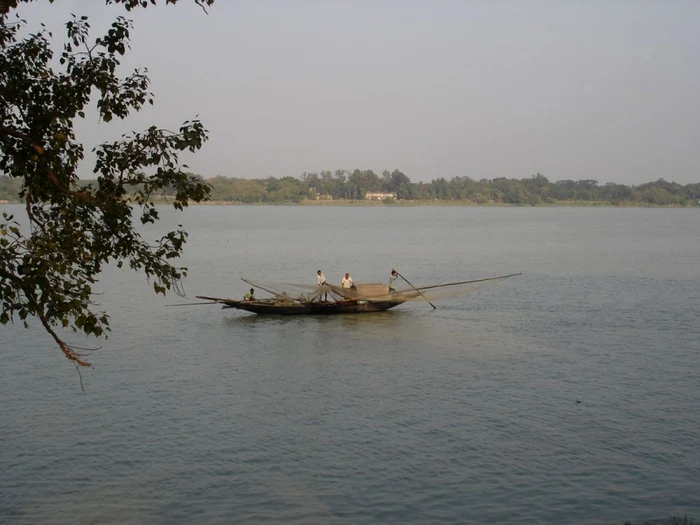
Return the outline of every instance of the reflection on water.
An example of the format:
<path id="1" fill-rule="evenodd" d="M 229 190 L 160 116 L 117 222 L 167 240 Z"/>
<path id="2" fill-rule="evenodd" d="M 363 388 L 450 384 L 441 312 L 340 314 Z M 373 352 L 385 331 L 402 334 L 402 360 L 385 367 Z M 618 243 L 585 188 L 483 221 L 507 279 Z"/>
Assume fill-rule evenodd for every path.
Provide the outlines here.
<path id="1" fill-rule="evenodd" d="M 336 327 L 360 329 L 364 327 L 368 330 L 375 330 L 395 326 L 400 323 L 407 312 L 397 310 L 367 313 L 332 315 L 261 315 L 239 312 L 229 309 L 224 313 L 227 323 L 238 326 L 248 323 L 264 326 L 276 326 L 281 324 L 298 326 L 302 328 L 329 329 Z"/>
<path id="2" fill-rule="evenodd" d="M 354 330 L 369 334 L 378 333 L 386 334 L 391 330 L 395 330 L 405 326 L 407 312 L 397 307 L 396 309 L 389 311 L 366 314 L 339 316 L 340 325 L 345 329 L 350 331 Z"/>

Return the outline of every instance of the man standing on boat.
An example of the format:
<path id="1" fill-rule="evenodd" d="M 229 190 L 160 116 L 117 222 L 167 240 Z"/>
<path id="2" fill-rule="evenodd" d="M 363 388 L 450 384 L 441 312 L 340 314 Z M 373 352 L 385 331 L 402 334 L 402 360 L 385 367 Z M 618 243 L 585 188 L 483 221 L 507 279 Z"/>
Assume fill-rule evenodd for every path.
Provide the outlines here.
<path id="1" fill-rule="evenodd" d="M 326 279 L 324 275 L 320 269 L 317 272 L 317 282 L 318 286 L 326 285 L 327 283 Z M 324 300 L 327 301 L 328 295 L 326 291 Z"/>
<path id="2" fill-rule="evenodd" d="M 395 293 L 396 291 L 396 283 L 398 278 L 398 274 L 395 269 L 392 269 L 389 281 L 388 289 L 389 287 L 389 293 Z"/>
<path id="3" fill-rule="evenodd" d="M 351 277 L 349 272 L 347 273 L 346 273 L 341 282 L 341 287 L 345 289 L 349 289 L 354 287 L 354 283 Z"/>
<path id="4" fill-rule="evenodd" d="M 255 299 L 254 292 L 254 288 L 251 288 L 248 293 L 244 296 L 244 301 L 254 301 Z"/>

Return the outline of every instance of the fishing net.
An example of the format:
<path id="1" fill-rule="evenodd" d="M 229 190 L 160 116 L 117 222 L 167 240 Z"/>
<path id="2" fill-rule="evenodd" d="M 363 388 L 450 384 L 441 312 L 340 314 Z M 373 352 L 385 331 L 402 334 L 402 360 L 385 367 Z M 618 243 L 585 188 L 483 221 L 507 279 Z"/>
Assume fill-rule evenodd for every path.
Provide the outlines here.
<path id="1" fill-rule="evenodd" d="M 495 283 L 520 274 L 518 273 L 503 276 L 427 286 L 413 288 L 408 286 L 399 288 L 394 292 L 390 292 L 387 285 L 379 283 L 366 283 L 358 284 L 350 288 L 344 288 L 326 283 L 318 286 L 303 284 L 242 280 L 254 287 L 265 291 L 271 294 L 281 301 L 298 301 L 307 302 L 319 300 L 328 296 L 333 300 L 354 299 L 373 301 L 401 301 L 426 300 L 433 301 L 467 295 L 490 283 Z"/>

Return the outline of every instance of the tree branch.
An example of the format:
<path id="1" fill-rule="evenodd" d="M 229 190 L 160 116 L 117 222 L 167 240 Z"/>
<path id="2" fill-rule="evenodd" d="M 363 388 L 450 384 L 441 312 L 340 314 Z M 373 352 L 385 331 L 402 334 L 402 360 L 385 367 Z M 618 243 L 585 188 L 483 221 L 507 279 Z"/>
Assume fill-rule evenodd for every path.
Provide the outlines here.
<path id="1" fill-rule="evenodd" d="M 78 365 L 85 367 L 92 367 L 91 363 L 85 361 L 67 344 L 58 336 L 51 326 L 46 316 L 42 315 L 40 318 L 42 324 L 46 330 L 54 339 L 65 355 L 69 360 L 73 361 Z"/>

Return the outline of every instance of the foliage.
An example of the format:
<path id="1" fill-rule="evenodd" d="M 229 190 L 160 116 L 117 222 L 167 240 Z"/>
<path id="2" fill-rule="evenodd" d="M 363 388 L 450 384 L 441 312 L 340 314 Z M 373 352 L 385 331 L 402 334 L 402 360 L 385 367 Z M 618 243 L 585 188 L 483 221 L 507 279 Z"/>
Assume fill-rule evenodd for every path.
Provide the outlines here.
<path id="1" fill-rule="evenodd" d="M 187 271 L 169 263 L 181 254 L 187 235 L 181 228 L 168 233 L 151 246 L 134 230 L 133 213 L 145 224 L 158 220 L 158 211 L 152 203 L 152 195 L 168 191 L 177 210 L 187 206 L 190 200 L 201 201 L 208 197 L 209 187 L 204 181 L 185 172 L 177 159 L 180 152 L 199 150 L 208 136 L 199 120 L 187 121 L 175 132 L 153 127 L 96 148 L 95 181 L 79 185 L 76 170 L 84 155 L 83 145 L 75 141 L 74 119 L 84 118 L 87 105 L 95 98 L 100 121 L 122 119 L 153 101 L 146 70 L 137 70 L 126 76 L 119 76 L 120 57 L 128 50 L 132 23 L 118 16 L 106 34 L 91 41 L 88 18 L 75 16 L 66 25 L 67 39 L 56 62 L 52 48 L 52 34 L 43 29 L 26 37 L 27 22 L 9 14 L 17 1 L 0 3 L 0 150 L 0 184 L 19 191 L 30 223 L 23 229 L 13 216 L 4 213 L 0 224 L 0 320 L 4 325 L 18 317 L 27 326 L 28 318 L 37 318 L 69 359 L 82 366 L 89 365 L 75 348 L 65 343 L 55 328 L 68 328 L 88 335 L 103 336 L 109 329 L 108 313 L 95 310 L 92 288 L 104 264 L 113 262 L 145 273 L 157 294 L 179 289 L 179 282 Z M 128 9 L 148 6 L 147 1 L 109 0 L 105 3 L 121 3 Z M 202 0 L 198 5 L 210 5 L 213 0 Z"/>

